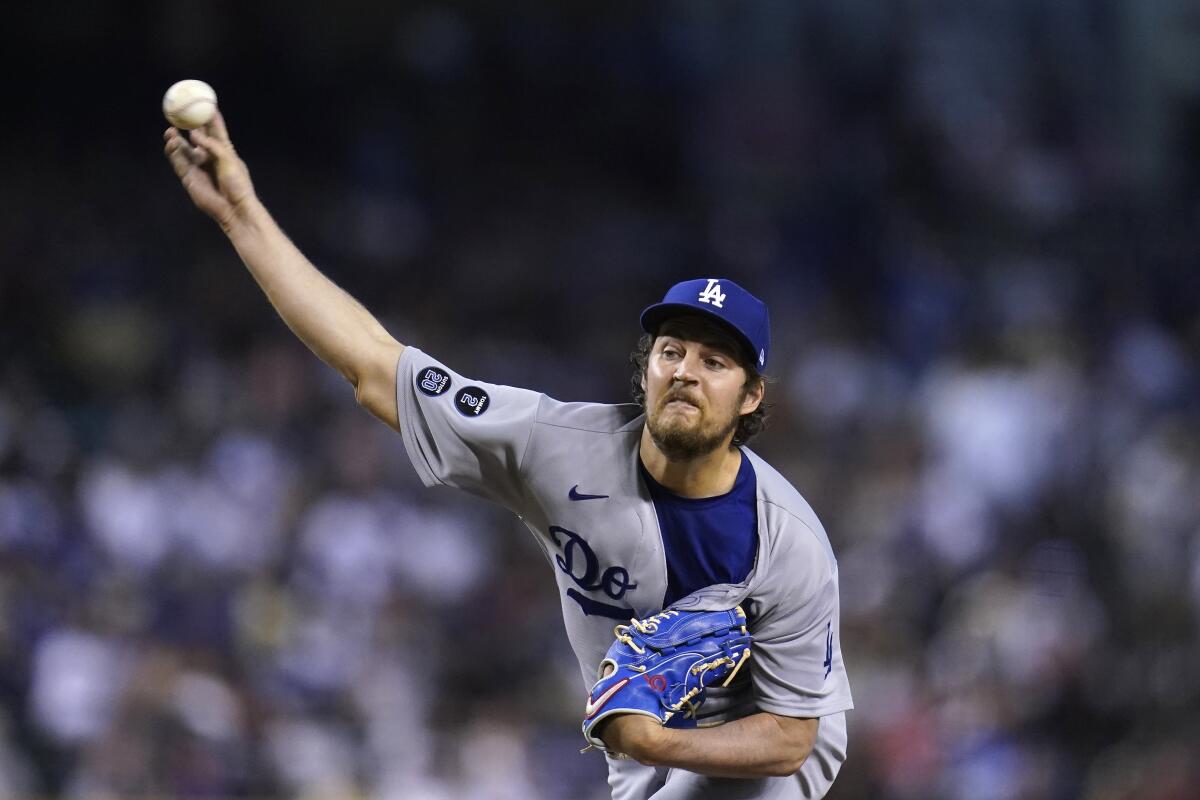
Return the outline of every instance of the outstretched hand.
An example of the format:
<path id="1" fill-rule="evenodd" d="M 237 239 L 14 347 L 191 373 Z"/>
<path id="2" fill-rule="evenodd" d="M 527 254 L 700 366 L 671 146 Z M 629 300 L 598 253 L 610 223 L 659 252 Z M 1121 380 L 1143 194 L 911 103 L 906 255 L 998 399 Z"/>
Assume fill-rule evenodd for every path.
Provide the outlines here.
<path id="1" fill-rule="evenodd" d="M 199 209 L 212 218 L 227 231 L 254 196 L 253 187 L 246 164 L 238 157 L 230 140 L 223 118 L 219 110 L 207 124 L 190 132 L 190 139 L 173 126 L 164 132 L 164 152 L 192 201 Z"/>

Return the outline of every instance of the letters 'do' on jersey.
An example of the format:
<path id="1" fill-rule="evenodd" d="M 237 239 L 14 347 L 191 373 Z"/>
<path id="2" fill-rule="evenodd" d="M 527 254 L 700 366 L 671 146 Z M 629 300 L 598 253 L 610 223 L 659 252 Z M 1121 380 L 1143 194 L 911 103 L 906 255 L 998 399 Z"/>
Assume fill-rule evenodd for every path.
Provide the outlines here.
<path id="1" fill-rule="evenodd" d="M 536 540 L 556 578 L 565 626 L 580 669 L 582 698 L 594 681 L 597 667 L 612 641 L 614 623 L 660 612 L 667 588 L 666 556 L 652 498 L 638 471 L 638 444 L 644 420 L 639 406 L 562 402 L 528 390 L 465 378 L 410 345 L 400 357 L 397 385 L 399 418 L 406 452 L 425 485 L 455 487 L 500 504 L 519 516 Z M 704 703 L 701 723 L 723 721 L 759 711 L 797 717 L 821 717 L 815 750 L 795 780 L 803 793 L 776 796 L 821 797 L 845 758 L 845 711 L 853 706 L 840 648 L 837 565 L 823 528 L 807 503 L 784 478 L 749 449 L 741 448 L 757 476 L 758 544 L 753 568 L 742 583 L 707 586 L 675 604 L 710 611 L 744 606 L 756 647 L 745 676 Z M 642 765 L 609 762 L 614 780 L 625 782 L 624 772 Z M 699 785 L 681 796 L 722 796 Z M 674 770 L 680 781 L 705 781 L 704 777 Z M 436 388 L 444 384 L 465 387 L 452 395 Z M 712 286 L 709 301 L 719 301 L 720 286 Z"/>

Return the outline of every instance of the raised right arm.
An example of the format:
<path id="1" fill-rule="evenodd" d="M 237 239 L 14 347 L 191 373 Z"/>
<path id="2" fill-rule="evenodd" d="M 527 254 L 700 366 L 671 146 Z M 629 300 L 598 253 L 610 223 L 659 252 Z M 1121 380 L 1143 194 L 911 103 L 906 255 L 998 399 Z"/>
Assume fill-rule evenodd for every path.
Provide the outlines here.
<path id="1" fill-rule="evenodd" d="M 195 205 L 218 223 L 284 323 L 320 358 L 343 375 L 354 387 L 357 402 L 399 432 L 395 385 L 397 363 L 403 348 L 361 304 L 321 273 L 285 235 L 255 194 L 246 165 L 236 154 L 219 111 L 208 125 L 191 132 L 191 142 L 173 126 L 165 132 L 165 154 Z"/>

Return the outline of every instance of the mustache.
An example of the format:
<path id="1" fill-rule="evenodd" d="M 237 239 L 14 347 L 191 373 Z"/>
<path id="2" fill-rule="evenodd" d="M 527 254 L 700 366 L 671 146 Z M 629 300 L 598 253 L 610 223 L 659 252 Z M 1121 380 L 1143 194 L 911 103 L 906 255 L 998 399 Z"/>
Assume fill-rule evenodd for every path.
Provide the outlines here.
<path id="1" fill-rule="evenodd" d="M 660 407 L 664 407 L 675 400 L 686 402 L 698 408 L 701 408 L 701 400 L 688 392 L 678 389 L 667 392 L 660 402 Z"/>

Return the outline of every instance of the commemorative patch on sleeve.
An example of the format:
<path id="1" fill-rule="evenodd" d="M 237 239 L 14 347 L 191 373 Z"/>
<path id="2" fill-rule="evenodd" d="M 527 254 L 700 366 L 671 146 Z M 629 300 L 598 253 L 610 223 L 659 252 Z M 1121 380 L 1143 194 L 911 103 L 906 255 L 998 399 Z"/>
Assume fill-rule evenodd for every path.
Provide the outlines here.
<path id="1" fill-rule="evenodd" d="M 418 372 L 416 381 L 418 389 L 427 396 L 438 396 L 447 391 L 451 385 L 451 376 L 444 371 L 435 367 L 428 367 Z"/>
<path id="2" fill-rule="evenodd" d="M 490 401 L 489 395 L 480 387 L 468 386 L 459 390 L 455 397 L 455 403 L 459 412 L 468 417 L 478 417 L 484 413 Z"/>

